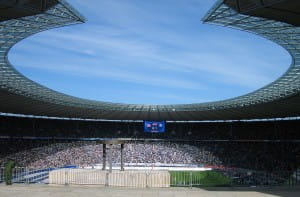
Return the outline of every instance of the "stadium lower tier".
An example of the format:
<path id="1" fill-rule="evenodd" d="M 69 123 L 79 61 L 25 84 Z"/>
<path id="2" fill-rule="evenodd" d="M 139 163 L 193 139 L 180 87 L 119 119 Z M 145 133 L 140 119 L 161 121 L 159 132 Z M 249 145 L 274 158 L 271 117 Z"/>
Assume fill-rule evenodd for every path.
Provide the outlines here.
<path id="1" fill-rule="evenodd" d="M 226 173 L 233 177 L 249 177 L 256 177 L 250 182 L 262 182 L 257 179 L 265 179 L 265 172 L 268 177 L 277 176 L 282 183 L 299 169 L 300 163 L 300 120 L 261 121 L 205 122 L 167 122 L 165 133 L 144 133 L 143 122 L 117 121 L 89 121 L 33 118 L 0 116 L 0 166 L 13 159 L 19 167 L 28 167 L 38 169 L 43 169 L 51 167 L 62 167 L 68 165 L 75 165 L 81 167 L 91 166 L 103 163 L 103 144 L 115 140 L 124 144 L 123 155 L 123 161 L 128 164 L 176 164 L 197 165 L 222 169 L 227 169 Z M 114 164 L 121 162 L 120 144 L 115 144 L 112 148 L 107 150 L 107 156 L 111 157 Z"/>
<path id="2" fill-rule="evenodd" d="M 125 163 L 144 163 L 153 164 L 157 163 L 170 164 L 192 164 L 208 166 L 214 166 L 214 168 L 234 168 L 273 172 L 280 171 L 294 171 L 299 168 L 300 160 L 300 144 L 291 142 L 235 142 L 231 141 L 223 142 L 166 142 L 133 142 L 124 144 L 124 153 L 123 157 Z M 76 165 L 81 167 L 90 166 L 102 163 L 103 153 L 101 144 L 97 142 L 76 141 L 70 142 L 63 142 L 39 141 L 35 140 L 31 141 L 27 140 L 2 140 L 0 144 L 0 164 L 4 164 L 9 160 L 15 161 L 18 166 L 36 168 L 61 167 L 68 165 Z M 119 145 L 113 145 L 112 148 L 107 150 L 107 154 L 112 156 L 113 163 L 119 163 L 121 162 Z"/>

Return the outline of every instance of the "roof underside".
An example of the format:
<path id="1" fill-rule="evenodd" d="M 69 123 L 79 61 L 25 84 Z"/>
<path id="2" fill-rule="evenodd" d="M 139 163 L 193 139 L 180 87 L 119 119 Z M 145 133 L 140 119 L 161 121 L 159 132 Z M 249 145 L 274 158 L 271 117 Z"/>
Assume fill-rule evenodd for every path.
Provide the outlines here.
<path id="1" fill-rule="evenodd" d="M 34 14 L 40 14 L 46 11 L 52 7 L 58 4 L 58 0 L 46 0 L 48 1 L 40 0 L 1 0 L 0 3 L 0 21 L 3 21 L 11 19 L 15 19 L 27 16 L 30 16 Z"/>
<path id="2" fill-rule="evenodd" d="M 24 8 L 22 4 L 12 4 L 4 6 L 0 3 L 0 39 L 0 112 L 44 116 L 76 118 L 104 119 L 119 120 L 141 120 L 145 119 L 160 120 L 223 120 L 263 118 L 276 118 L 296 116 L 300 116 L 300 27 L 300 17 L 298 16 L 300 1 L 290 0 L 235 0 L 219 1 L 209 12 L 205 18 L 205 22 L 227 26 L 254 33 L 273 41 L 288 50 L 293 59 L 293 63 L 284 75 L 272 83 L 252 93 L 224 101 L 181 105 L 143 105 L 108 103 L 77 98 L 54 91 L 30 80 L 14 69 L 7 59 L 7 54 L 10 48 L 19 41 L 35 33 L 49 29 L 83 22 L 84 18 L 68 4 L 62 0 L 49 0 L 47 5 L 38 4 L 40 9 L 28 10 L 21 12 Z M 24 0 L 15 2 L 26 2 L 27 8 L 31 4 L 39 1 Z M 1 12 L 7 8 L 11 11 Z M 40 0 L 40 2 L 47 2 L 47 0 Z"/>
<path id="3" fill-rule="evenodd" d="M 242 14 L 258 17 L 266 18 L 287 23 L 297 26 L 300 26 L 300 2 L 296 0 L 226 0 L 225 3 L 230 7 Z"/>

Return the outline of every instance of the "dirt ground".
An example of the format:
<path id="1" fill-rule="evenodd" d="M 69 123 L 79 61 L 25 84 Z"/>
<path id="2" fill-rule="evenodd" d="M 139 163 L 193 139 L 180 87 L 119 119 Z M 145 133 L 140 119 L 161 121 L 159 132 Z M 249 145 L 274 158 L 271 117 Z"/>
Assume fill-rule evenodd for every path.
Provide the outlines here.
<path id="1" fill-rule="evenodd" d="M 236 197 L 240 196 L 247 197 L 279 196 L 284 197 L 300 197 L 300 188 L 293 187 L 279 188 L 200 188 L 191 188 L 193 189 L 185 188 L 171 188 L 149 189 L 121 188 L 116 188 L 112 187 L 72 185 L 63 186 L 53 185 L 33 184 L 29 185 L 23 184 L 15 184 L 11 186 L 7 186 L 1 183 L 0 188 L 0 197 L 93 197 L 91 196 L 100 197 Z"/>

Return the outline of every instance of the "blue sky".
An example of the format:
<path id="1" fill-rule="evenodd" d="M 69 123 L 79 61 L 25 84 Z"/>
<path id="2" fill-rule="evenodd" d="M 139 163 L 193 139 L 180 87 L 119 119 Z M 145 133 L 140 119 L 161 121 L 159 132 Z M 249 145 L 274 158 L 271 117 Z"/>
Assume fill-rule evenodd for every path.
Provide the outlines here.
<path id="1" fill-rule="evenodd" d="M 263 38 L 245 32 L 207 24 L 202 24 L 201 19 L 216 1 L 214 0 L 154 0 L 150 1 L 138 0 L 69 0 L 67 1 L 88 19 L 87 23 L 42 32 L 24 40 L 14 46 L 9 54 L 9 59 L 19 71 L 29 78 L 55 90 L 75 96 L 89 99 L 114 102 L 148 104 L 164 104 L 195 103 L 220 100 L 242 95 L 255 90 L 273 81 L 286 71 L 291 61 L 290 57 L 286 51 L 279 46 Z"/>

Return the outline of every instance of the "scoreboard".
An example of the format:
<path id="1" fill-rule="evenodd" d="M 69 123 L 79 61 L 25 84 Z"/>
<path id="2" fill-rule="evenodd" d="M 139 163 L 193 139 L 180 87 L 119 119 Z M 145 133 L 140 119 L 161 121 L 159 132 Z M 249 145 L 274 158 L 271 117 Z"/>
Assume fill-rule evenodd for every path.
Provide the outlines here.
<path id="1" fill-rule="evenodd" d="M 165 132 L 165 121 L 144 121 L 144 132 L 153 133 L 161 133 Z"/>

